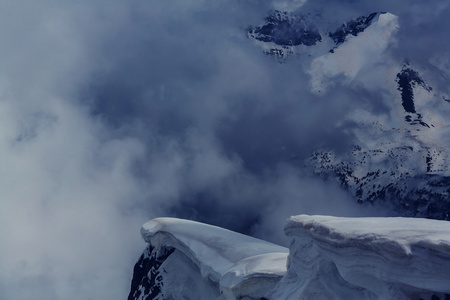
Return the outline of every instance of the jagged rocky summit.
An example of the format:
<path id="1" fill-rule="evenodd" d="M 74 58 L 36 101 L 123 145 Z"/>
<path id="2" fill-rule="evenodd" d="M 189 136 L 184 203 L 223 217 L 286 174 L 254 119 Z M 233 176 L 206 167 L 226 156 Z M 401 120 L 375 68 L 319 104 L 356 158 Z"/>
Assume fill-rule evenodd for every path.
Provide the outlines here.
<path id="1" fill-rule="evenodd" d="M 264 53 L 276 57 L 282 61 L 290 55 L 296 54 L 299 55 L 309 54 L 306 49 L 312 49 L 316 52 L 323 54 L 324 49 L 333 53 L 335 48 L 347 41 L 349 36 L 356 36 L 361 33 L 380 17 L 383 13 L 373 13 L 367 16 L 361 16 L 344 23 L 340 27 L 333 29 L 328 28 L 318 16 L 313 16 L 309 13 L 295 13 L 276 10 L 269 13 L 264 23 L 258 26 L 252 26 L 248 28 L 247 33 L 248 37 L 256 42 L 256 44 L 263 48 Z"/>
<path id="2" fill-rule="evenodd" d="M 190 221 L 170 218 L 157 218 L 143 225 L 141 233 L 148 245 L 135 266 L 129 300 L 160 299 L 216 299 L 221 300 L 248 299 L 285 300 L 304 299 L 434 299 L 450 299 L 450 223 L 445 221 L 411 218 L 345 218 L 301 215 L 290 218 L 285 228 L 285 233 L 291 240 L 289 249 L 213 226 Z"/>
<path id="3" fill-rule="evenodd" d="M 281 59 L 283 59 L 286 55 L 294 53 L 294 48 L 301 45 L 308 46 L 312 46 L 322 41 L 322 38 L 317 27 L 315 25 L 310 19 L 308 15 L 300 14 L 292 14 L 280 11 L 274 11 L 265 19 L 266 23 L 260 26 L 256 26 L 248 28 L 248 36 L 260 42 L 260 45 L 265 45 L 264 50 L 266 54 L 273 55 Z"/>
<path id="4" fill-rule="evenodd" d="M 372 110 L 357 105 L 342 116 L 341 123 L 343 127 L 354 124 L 345 131 L 351 136 L 354 144 L 345 151 L 325 147 L 316 149 L 309 159 L 298 163 L 323 179 L 337 182 L 360 203 L 381 203 L 393 209 L 397 215 L 450 220 L 450 123 L 448 117 L 450 113 L 449 95 L 446 90 L 440 89 L 436 78 L 447 76 L 440 73 L 439 58 L 430 59 L 427 66 L 391 55 L 389 51 L 397 42 L 396 34 L 401 25 L 397 16 L 387 12 L 376 12 L 345 21 L 340 26 L 332 27 L 319 16 L 300 11 L 291 12 L 272 11 L 263 24 L 248 28 L 247 36 L 270 57 L 275 56 L 283 65 L 299 59 L 310 78 L 310 92 L 330 101 L 340 101 L 340 96 L 332 91 L 336 85 L 355 87 L 358 95 L 372 95 L 370 107 L 380 106 L 384 111 L 375 114 Z"/>

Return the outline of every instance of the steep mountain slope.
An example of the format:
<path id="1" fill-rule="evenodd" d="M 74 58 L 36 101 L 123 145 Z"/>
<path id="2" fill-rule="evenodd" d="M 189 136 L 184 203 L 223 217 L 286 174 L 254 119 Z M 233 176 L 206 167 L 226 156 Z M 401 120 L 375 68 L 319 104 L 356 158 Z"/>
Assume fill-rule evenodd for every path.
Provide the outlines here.
<path id="1" fill-rule="evenodd" d="M 396 43 L 395 34 L 399 28 L 398 17 L 389 13 L 373 13 L 347 21 L 337 29 L 328 29 L 324 21 L 304 14 L 294 15 L 275 11 L 266 20 L 266 24 L 249 30 L 248 36 L 268 54 L 274 55 L 287 64 L 296 59 L 303 61 L 310 76 L 310 92 L 322 96 L 329 101 L 340 101 L 338 95 L 334 93 L 335 86 L 342 85 L 378 95 L 370 100 L 372 106 L 381 106 L 385 112 L 375 115 L 372 110 L 357 106 L 343 115 L 340 124 L 353 139 L 353 148 L 338 152 L 333 149 L 317 149 L 305 163 L 306 167 L 325 180 L 336 180 L 344 188 L 352 193 L 358 202 L 384 202 L 391 205 L 399 215 L 426 217 L 446 220 L 450 218 L 450 204 L 449 135 L 450 123 L 447 117 L 450 112 L 450 106 L 445 91 L 439 91 L 423 74 L 428 75 L 427 69 L 413 62 L 400 61 L 387 51 Z M 316 35 L 314 41 L 308 38 Z"/>

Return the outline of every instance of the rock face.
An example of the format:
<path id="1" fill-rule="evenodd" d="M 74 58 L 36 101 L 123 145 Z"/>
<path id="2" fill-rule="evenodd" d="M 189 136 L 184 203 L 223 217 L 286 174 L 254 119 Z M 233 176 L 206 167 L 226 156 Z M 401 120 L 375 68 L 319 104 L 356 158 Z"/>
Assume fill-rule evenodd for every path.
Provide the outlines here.
<path id="1" fill-rule="evenodd" d="M 320 44 L 324 44 L 331 52 L 340 45 L 344 43 L 349 35 L 356 36 L 367 28 L 376 20 L 380 13 L 373 13 L 368 16 L 360 16 L 345 23 L 340 27 L 334 30 L 330 30 L 325 26 L 320 26 L 322 22 L 309 14 L 280 11 L 277 10 L 272 12 L 265 19 L 265 23 L 258 26 L 253 26 L 249 28 L 247 33 L 248 37 L 262 43 L 258 44 L 263 47 L 265 53 L 276 57 L 281 60 L 292 54 L 302 54 L 304 47 L 312 47 L 315 51 L 320 53 L 323 51 Z M 322 39 L 323 35 L 327 39 Z M 328 40 L 332 40 L 331 44 Z"/>
<path id="2" fill-rule="evenodd" d="M 286 271 L 287 249 L 270 243 L 213 226 L 190 221 L 170 218 L 158 218 L 144 224 L 141 230 L 142 237 L 149 244 L 135 266 L 129 300 L 160 299 L 225 299 L 229 300 L 238 299 L 260 299 L 265 293 L 276 285 Z"/>
<path id="3" fill-rule="evenodd" d="M 278 11 L 274 11 L 265 19 L 266 23 L 264 25 L 252 27 L 248 29 L 248 36 L 251 38 L 261 42 L 273 44 L 273 46 L 269 50 L 265 50 L 266 54 L 277 56 L 278 58 L 282 58 L 289 54 L 293 54 L 293 47 L 301 45 L 312 46 L 322 41 L 322 38 L 318 29 L 307 15 L 299 14 L 293 14 L 286 12 Z"/>
<path id="4" fill-rule="evenodd" d="M 291 15 L 286 12 L 276 11 L 266 18 L 266 24 L 258 27 L 253 27 L 248 31 L 249 35 L 257 40 L 265 42 L 272 42 L 277 45 L 288 46 L 297 46 L 302 44 L 308 46 L 314 45 L 322 40 L 317 28 L 309 21 L 306 15 L 297 14 Z"/>
<path id="5" fill-rule="evenodd" d="M 164 249 L 164 251 L 155 251 L 155 248 L 150 245 L 148 245 L 139 259 L 134 268 L 133 275 L 133 280 L 132 280 L 130 293 L 128 297 L 129 300 L 138 299 L 144 300 L 145 299 L 156 299 L 161 296 L 162 289 L 164 284 L 162 274 L 163 270 L 162 266 L 169 256 L 173 253 L 175 249 L 169 247 Z"/>
<path id="6" fill-rule="evenodd" d="M 287 272 L 276 288 L 265 295 L 269 299 L 449 299 L 450 287 L 449 283 L 450 273 L 450 223 L 445 221 L 405 218 L 340 218 L 325 216 L 313 216 L 301 215 L 290 218 L 284 232 L 291 238 L 290 252 Z"/>
<path id="7" fill-rule="evenodd" d="M 352 193 L 358 202 L 384 202 L 390 204 L 399 215 L 406 216 L 423 217 L 448 220 L 450 215 L 450 173 L 448 167 L 450 162 L 446 134 L 449 125 L 439 116 L 440 112 L 430 108 L 434 106 L 446 111 L 449 109 L 444 101 L 435 95 L 432 89 L 411 66 L 405 64 L 393 79 L 393 74 L 387 76 L 397 83 L 397 96 L 392 91 L 393 99 L 397 99 L 392 108 L 393 116 L 399 119 L 383 120 L 360 112 L 361 116 L 355 116 L 351 118 L 360 126 L 353 131 L 359 141 L 350 151 L 338 154 L 328 149 L 321 149 L 314 152 L 307 163 L 314 173 L 325 179 L 337 180 L 340 185 Z"/>
<path id="8" fill-rule="evenodd" d="M 352 193 L 359 203 L 368 202 L 372 203 L 382 201 L 393 205 L 396 212 L 404 216 L 417 217 L 424 217 L 448 220 L 450 215 L 449 199 L 450 185 L 450 176 L 440 175 L 439 171 L 446 168 L 447 154 L 443 149 L 416 148 L 393 143 L 387 147 L 382 147 L 374 149 L 363 149 L 356 146 L 351 153 L 344 155 L 336 155 L 330 151 L 317 151 L 312 155 L 310 163 L 317 175 L 330 180 L 338 180 L 341 185 Z"/>
<path id="9" fill-rule="evenodd" d="M 360 33 L 364 31 L 368 27 L 369 27 L 377 14 L 378 13 L 373 13 L 366 17 L 362 16 L 357 18 L 349 21 L 341 26 L 340 28 L 333 32 L 331 32 L 327 35 L 334 41 L 336 46 L 340 45 L 340 44 L 344 43 L 348 35 L 356 36 Z"/>

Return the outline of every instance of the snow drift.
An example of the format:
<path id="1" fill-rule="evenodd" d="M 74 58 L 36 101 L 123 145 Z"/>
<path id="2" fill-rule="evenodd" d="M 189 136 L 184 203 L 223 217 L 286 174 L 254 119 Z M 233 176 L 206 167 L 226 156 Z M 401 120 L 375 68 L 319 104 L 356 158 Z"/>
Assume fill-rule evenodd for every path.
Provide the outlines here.
<path id="1" fill-rule="evenodd" d="M 450 291 L 450 222 L 433 220 L 410 218 L 341 218 L 325 216 L 313 216 L 301 215 L 290 218 L 284 232 L 292 239 L 288 264 L 288 271 L 275 289 L 269 293 L 268 299 L 448 299 Z"/>
<path id="2" fill-rule="evenodd" d="M 263 297 L 265 293 L 277 284 L 286 271 L 286 264 L 288 249 L 271 243 L 247 236 L 221 228 L 196 222 L 171 218 L 157 218 L 144 224 L 141 229 L 142 236 L 149 245 L 135 268 L 135 278 L 137 269 L 141 271 L 145 264 L 144 280 L 138 280 L 132 287 L 129 299 L 240 299 L 247 296 L 249 300 Z M 149 287 L 148 282 L 152 283 Z"/>
<path id="3" fill-rule="evenodd" d="M 220 300 L 245 299 L 295 300 L 302 299 L 450 299 L 450 222 L 415 218 L 340 218 L 336 217 L 299 215 L 290 218 L 285 228 L 285 233 L 291 240 L 289 252 L 283 247 L 217 227 L 190 221 L 168 218 L 158 218 L 144 224 L 141 230 L 142 236 L 149 245 L 136 265 L 129 300 L 160 299 L 216 299 Z"/>

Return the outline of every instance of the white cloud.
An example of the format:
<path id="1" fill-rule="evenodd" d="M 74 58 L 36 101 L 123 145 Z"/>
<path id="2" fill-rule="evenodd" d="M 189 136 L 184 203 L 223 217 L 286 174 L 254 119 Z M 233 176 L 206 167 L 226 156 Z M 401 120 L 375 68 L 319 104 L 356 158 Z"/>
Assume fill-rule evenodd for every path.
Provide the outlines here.
<path id="1" fill-rule="evenodd" d="M 273 0 L 273 5 L 274 9 L 282 11 L 293 11 L 300 8 L 300 7 L 304 5 L 305 2 L 307 2 L 307 0 L 275 0 L 274 2 Z"/>

